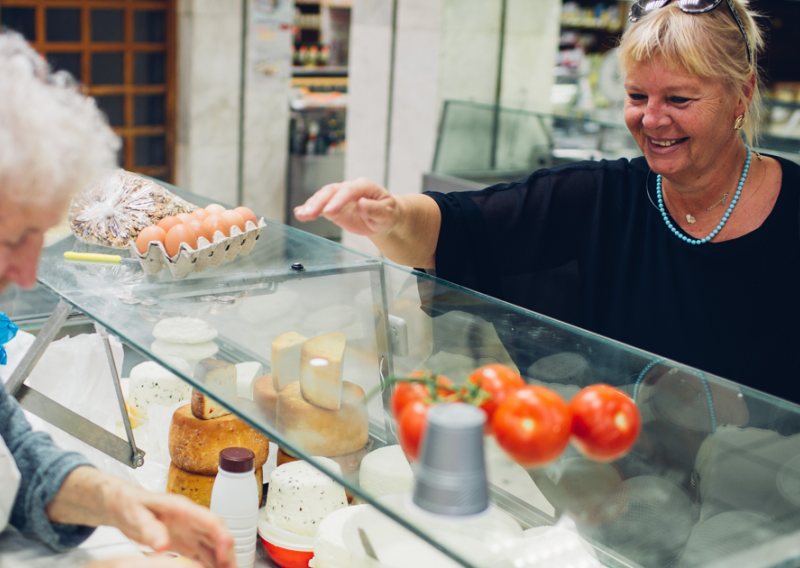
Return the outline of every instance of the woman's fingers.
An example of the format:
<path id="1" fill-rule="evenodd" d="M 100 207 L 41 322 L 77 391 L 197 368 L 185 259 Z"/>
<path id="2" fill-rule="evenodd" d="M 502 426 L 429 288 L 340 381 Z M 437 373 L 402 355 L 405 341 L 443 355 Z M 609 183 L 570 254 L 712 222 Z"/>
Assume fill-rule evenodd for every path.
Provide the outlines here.
<path id="1" fill-rule="evenodd" d="M 362 199 L 373 200 L 378 202 L 393 201 L 393 198 L 389 192 L 365 178 L 359 178 L 355 180 L 326 185 L 317 192 L 303 205 L 295 209 L 295 214 L 299 221 L 311 221 L 322 215 L 349 231 L 364 234 L 367 227 L 363 220 L 353 217 L 360 216 L 360 212 L 356 205 L 358 201 Z"/>

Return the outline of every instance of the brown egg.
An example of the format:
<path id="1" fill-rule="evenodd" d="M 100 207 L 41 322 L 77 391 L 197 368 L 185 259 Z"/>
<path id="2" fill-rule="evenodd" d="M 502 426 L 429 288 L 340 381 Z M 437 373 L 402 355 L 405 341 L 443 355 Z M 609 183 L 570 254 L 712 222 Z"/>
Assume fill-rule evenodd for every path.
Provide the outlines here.
<path id="1" fill-rule="evenodd" d="M 202 237 L 206 238 L 209 242 L 213 242 L 213 232 L 205 225 L 203 221 L 197 219 L 193 219 L 186 224 L 194 233 L 198 238 L 202 236 Z"/>
<path id="2" fill-rule="evenodd" d="M 157 225 L 152 225 L 146 227 L 139 232 L 136 241 L 136 247 L 140 254 L 144 254 L 147 252 L 150 242 L 157 241 L 163 244 L 165 243 L 166 235 L 166 231 Z"/>
<path id="3" fill-rule="evenodd" d="M 210 204 L 205 208 L 209 213 L 214 214 L 219 214 L 226 210 L 226 208 L 221 205 L 217 204 Z"/>
<path id="4" fill-rule="evenodd" d="M 206 219 L 211 213 L 210 213 L 204 209 L 200 208 L 198 208 L 190 214 L 192 217 L 198 220 L 202 221 Z"/>
<path id="5" fill-rule="evenodd" d="M 245 222 L 250 221 L 257 226 L 258 224 L 257 218 L 254 212 L 250 209 L 243 206 L 235 207 L 234 211 L 240 214 L 244 218 Z"/>
<path id="6" fill-rule="evenodd" d="M 195 219 L 191 214 L 187 213 L 181 213 L 176 216 L 176 218 L 180 220 L 181 223 L 186 224 L 190 221 L 194 219 Z"/>
<path id="7" fill-rule="evenodd" d="M 179 248 L 182 243 L 186 243 L 191 249 L 196 249 L 197 245 L 197 238 L 195 234 L 188 226 L 181 224 L 177 224 L 168 231 L 167 234 L 165 244 L 167 252 L 170 258 L 174 257 L 179 252 Z"/>
<path id="8" fill-rule="evenodd" d="M 159 221 L 157 225 L 158 226 L 168 233 L 170 229 L 176 225 L 182 223 L 177 217 L 173 216 L 166 216 Z"/>
<path id="9" fill-rule="evenodd" d="M 203 222 L 212 232 L 221 231 L 225 237 L 230 236 L 230 229 L 231 225 L 229 221 L 220 215 L 213 214 L 206 218 Z"/>
<path id="10" fill-rule="evenodd" d="M 239 213 L 234 210 L 226 210 L 221 213 L 220 216 L 227 220 L 232 226 L 236 225 L 243 233 L 245 229 L 245 221 L 243 217 Z"/>

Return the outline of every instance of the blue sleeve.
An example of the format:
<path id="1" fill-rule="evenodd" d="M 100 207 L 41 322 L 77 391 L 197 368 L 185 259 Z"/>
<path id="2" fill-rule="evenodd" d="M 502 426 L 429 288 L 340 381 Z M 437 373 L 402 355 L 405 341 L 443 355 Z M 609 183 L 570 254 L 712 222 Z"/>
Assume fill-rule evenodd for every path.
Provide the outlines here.
<path id="1" fill-rule="evenodd" d="M 26 536 L 38 539 L 54 549 L 60 551 L 76 547 L 91 535 L 95 528 L 78 525 L 68 525 L 50 522 L 45 509 L 58 492 L 68 474 L 77 467 L 92 464 L 80 454 L 65 451 L 59 448 L 45 432 L 33 432 L 18 404 L 0 383 L 0 434 L 14 458 L 21 475 L 20 486 L 11 515 L 10 523 Z"/>

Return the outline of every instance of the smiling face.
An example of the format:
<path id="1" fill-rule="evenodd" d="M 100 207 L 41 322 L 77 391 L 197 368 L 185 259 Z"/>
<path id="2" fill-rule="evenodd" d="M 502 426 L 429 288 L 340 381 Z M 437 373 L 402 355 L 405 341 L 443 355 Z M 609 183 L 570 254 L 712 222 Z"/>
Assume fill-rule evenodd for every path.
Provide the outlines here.
<path id="1" fill-rule="evenodd" d="M 44 240 L 44 233 L 59 222 L 63 211 L 63 203 L 51 204 L 40 206 L 16 203 L 12 200 L 2 199 L 2 207 L 0 207 L 0 292 L 13 282 L 25 289 L 35 284 L 37 267 Z"/>
<path id="2" fill-rule="evenodd" d="M 747 104 L 728 92 L 721 81 L 703 78 L 667 68 L 656 58 L 650 61 L 638 63 L 629 68 L 625 81 L 626 96 L 624 113 L 626 125 L 634 137 L 653 171 L 676 183 L 691 184 L 714 175 L 717 167 L 730 167 L 726 158 L 734 155 L 734 151 L 741 142 L 737 131 L 733 129 L 735 118 L 746 111 Z"/>

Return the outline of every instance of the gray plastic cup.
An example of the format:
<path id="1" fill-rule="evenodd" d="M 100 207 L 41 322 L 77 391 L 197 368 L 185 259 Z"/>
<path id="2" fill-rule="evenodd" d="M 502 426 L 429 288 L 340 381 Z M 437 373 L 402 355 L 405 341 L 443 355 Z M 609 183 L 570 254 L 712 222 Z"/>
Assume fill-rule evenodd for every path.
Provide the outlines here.
<path id="1" fill-rule="evenodd" d="M 415 472 L 416 481 L 413 502 L 421 508 L 433 513 L 455 516 L 471 515 L 485 511 L 489 504 L 483 442 L 485 414 L 477 408 L 468 404 L 455 403 L 434 406 L 429 410 L 427 430 L 422 444 L 421 459 Z"/>

